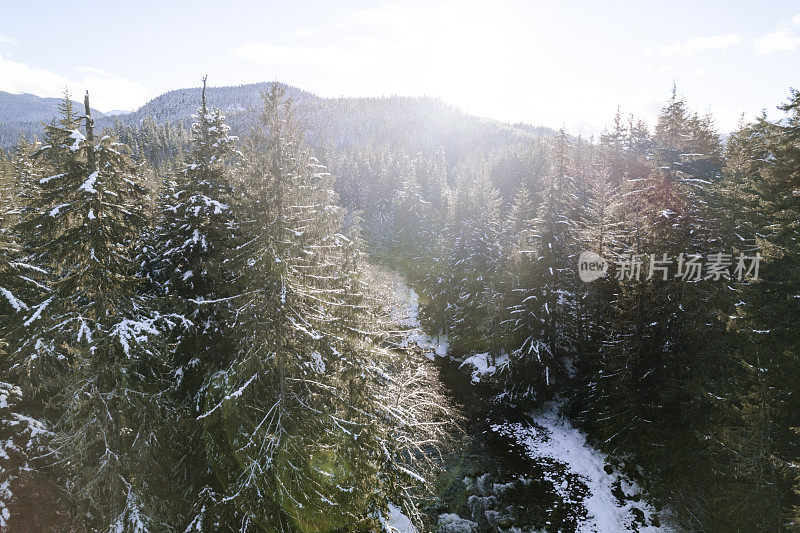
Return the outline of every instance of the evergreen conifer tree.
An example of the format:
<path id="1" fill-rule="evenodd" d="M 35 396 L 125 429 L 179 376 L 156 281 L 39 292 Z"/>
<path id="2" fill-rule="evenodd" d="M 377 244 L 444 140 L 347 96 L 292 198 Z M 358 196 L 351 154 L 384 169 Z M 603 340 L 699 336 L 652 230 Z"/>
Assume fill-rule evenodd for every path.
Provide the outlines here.
<path id="1" fill-rule="evenodd" d="M 374 528 L 390 497 L 405 507 L 413 505 L 412 488 L 423 479 L 413 461 L 422 448 L 407 449 L 416 439 L 393 439 L 398 417 L 407 411 L 403 404 L 385 405 L 387 353 L 378 348 L 381 332 L 372 330 L 366 320 L 356 265 L 357 252 L 352 241 L 339 232 L 343 211 L 337 207 L 330 176 L 309 153 L 293 119 L 291 105 L 280 86 L 274 84 L 264 96 L 264 107 L 259 128 L 248 153 L 250 164 L 242 185 L 250 192 L 242 207 L 244 242 L 239 251 L 238 272 L 247 295 L 236 308 L 239 347 L 230 366 L 208 377 L 203 414 L 198 417 L 205 425 L 206 450 L 231 516 L 239 516 L 236 527 L 242 530 L 263 529 L 270 531 Z"/>
<path id="2" fill-rule="evenodd" d="M 204 406 L 205 385 L 209 376 L 227 367 L 231 360 L 235 345 L 234 335 L 230 330 L 232 300 L 236 288 L 231 260 L 237 245 L 237 226 L 232 204 L 234 200 L 233 181 L 235 166 L 241 155 L 236 148 L 236 141 L 218 108 L 208 105 L 204 78 L 200 105 L 193 125 L 189 151 L 181 168 L 165 181 L 158 203 L 159 222 L 147 267 L 156 291 L 161 297 L 163 314 L 169 318 L 174 349 L 170 365 L 174 378 L 174 392 L 185 433 L 176 451 L 182 470 L 178 475 L 185 484 L 181 511 L 187 516 L 205 507 L 210 511 L 217 489 L 206 458 L 202 435 L 202 424 L 195 421 Z"/>
<path id="3" fill-rule="evenodd" d="M 41 192 L 21 226 L 31 241 L 30 257 L 37 267 L 48 272 L 49 289 L 31 304 L 23 325 L 25 329 L 11 350 L 14 372 L 26 378 L 20 389 L 33 396 L 35 412 L 50 423 L 52 433 L 47 442 L 52 452 L 47 463 L 51 474 L 69 497 L 73 522 L 92 528 L 146 522 L 146 465 L 150 465 L 163 412 L 170 407 L 164 401 L 160 354 L 151 342 L 156 332 L 148 302 L 138 295 L 131 256 L 143 223 L 142 200 L 145 192 L 123 146 L 108 137 L 95 140 L 87 93 L 85 131 L 77 129 L 77 119 L 65 109 L 59 123 L 48 125 L 47 144 L 35 154 L 51 175 L 40 180 Z"/>
<path id="4" fill-rule="evenodd" d="M 516 247 L 512 295 L 506 311 L 511 327 L 510 352 L 511 360 L 500 378 L 506 383 L 513 403 L 529 402 L 545 398 L 554 391 L 551 385 L 564 375 L 564 365 L 571 352 L 574 340 L 571 322 L 575 301 L 575 221 L 569 216 L 575 201 L 566 134 L 562 131 L 556 142 L 554 168 L 543 184 L 542 199 L 536 216 L 521 233 Z"/>

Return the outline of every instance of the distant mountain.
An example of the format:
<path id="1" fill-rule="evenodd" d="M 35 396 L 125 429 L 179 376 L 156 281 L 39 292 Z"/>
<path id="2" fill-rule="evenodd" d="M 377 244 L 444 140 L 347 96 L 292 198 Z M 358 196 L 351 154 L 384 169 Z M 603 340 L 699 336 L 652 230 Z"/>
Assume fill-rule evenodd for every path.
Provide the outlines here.
<path id="1" fill-rule="evenodd" d="M 25 93 L 21 94 L 14 94 L 0 91 L 0 123 L 47 122 L 57 114 L 57 106 L 62 102 L 63 98 L 44 98 Z M 76 113 L 82 115 L 84 111 L 84 104 L 73 100 L 73 108 Z M 96 118 L 101 117 L 105 114 L 92 108 L 92 115 Z"/>
<path id="2" fill-rule="evenodd" d="M 48 122 L 58 114 L 57 107 L 62 102 L 63 98 L 44 98 L 25 93 L 21 94 L 16 94 L 0 91 L 0 148 L 7 148 L 13 145 L 17 138 L 19 133 L 25 133 L 30 139 L 35 134 L 40 134 L 42 130 L 42 122 Z M 84 115 L 84 104 L 73 100 L 73 110 L 78 115 Z M 96 109 L 92 109 L 92 115 L 95 120 L 103 118 L 104 114 Z"/>
<path id="3" fill-rule="evenodd" d="M 146 117 L 151 117 L 158 122 L 190 122 L 199 105 L 201 94 L 201 88 L 197 87 L 169 91 L 153 99 L 135 111 L 116 117 L 124 122 L 140 122 Z M 218 107 L 230 118 L 252 111 L 260 107 L 261 95 L 270 86 L 266 82 L 236 86 L 216 87 L 208 87 L 206 91 L 207 102 Z M 320 100 L 315 95 L 290 86 L 285 86 L 288 95 L 297 103 L 304 103 L 311 99 Z"/>
<path id="4" fill-rule="evenodd" d="M 323 98 L 297 88 L 284 85 L 287 94 L 297 105 L 297 116 L 308 131 L 308 141 L 317 148 L 329 147 L 347 150 L 366 145 L 390 145 L 410 153 L 420 152 L 431 153 L 442 145 L 452 161 L 488 153 L 511 142 L 538 136 L 548 136 L 554 133 L 552 129 L 522 124 L 510 124 L 469 115 L 437 99 L 418 97 L 344 98 Z M 201 88 L 188 88 L 170 91 L 155 98 L 134 112 L 118 114 L 94 114 L 98 128 L 120 125 L 140 125 L 149 116 L 157 123 L 190 124 L 199 104 Z M 206 94 L 208 102 L 222 109 L 234 133 L 244 137 L 257 119 L 263 93 L 270 86 L 267 82 L 246 85 L 208 88 Z M 22 95 L 8 95 L 15 111 L 8 116 L 23 118 L 0 125 L 0 146 L 8 148 L 14 142 L 20 129 L 30 135 L 40 130 L 40 122 L 53 117 L 58 99 L 33 99 L 29 105 Z M 39 100 L 53 101 L 52 108 L 34 111 L 33 104 Z"/>

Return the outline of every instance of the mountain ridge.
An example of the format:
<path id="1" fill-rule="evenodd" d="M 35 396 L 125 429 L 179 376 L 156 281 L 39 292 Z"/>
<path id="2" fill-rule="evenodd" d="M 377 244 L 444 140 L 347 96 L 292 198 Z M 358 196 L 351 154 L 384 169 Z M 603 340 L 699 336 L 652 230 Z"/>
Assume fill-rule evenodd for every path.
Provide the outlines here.
<path id="1" fill-rule="evenodd" d="M 27 122 L 45 122 L 54 117 L 57 112 L 57 107 L 65 98 L 42 97 L 27 93 L 12 93 L 0 90 L 0 122 L 6 123 Z M 71 99 L 74 112 L 82 115 L 84 111 L 84 104 Z M 96 109 L 92 108 L 93 117 L 102 117 L 106 114 Z"/>
<path id="2" fill-rule="evenodd" d="M 296 106 L 298 118 L 309 131 L 308 138 L 313 146 L 331 145 L 346 149 L 365 144 L 398 142 L 411 152 L 431 152 L 440 146 L 455 145 L 463 146 L 463 151 L 487 152 L 511 141 L 538 136 L 552 136 L 555 132 L 550 128 L 519 123 L 513 124 L 469 114 L 438 99 L 427 97 L 386 96 L 382 97 L 321 97 L 303 89 L 280 83 Z M 140 126 L 148 117 L 159 123 L 183 124 L 187 128 L 200 103 L 201 87 L 170 90 L 152 99 L 134 111 L 109 115 L 93 111 L 97 128 L 101 129 L 121 126 Z M 270 81 L 232 86 L 210 87 L 206 89 L 206 100 L 223 111 L 234 134 L 242 136 L 247 134 L 257 118 L 263 92 L 269 88 Z M 37 115 L 25 111 L 25 98 L 11 106 L 22 119 L 0 120 L 0 148 L 11 148 L 20 131 L 30 138 L 42 131 L 42 124 L 56 115 L 54 106 L 47 116 L 44 110 Z"/>

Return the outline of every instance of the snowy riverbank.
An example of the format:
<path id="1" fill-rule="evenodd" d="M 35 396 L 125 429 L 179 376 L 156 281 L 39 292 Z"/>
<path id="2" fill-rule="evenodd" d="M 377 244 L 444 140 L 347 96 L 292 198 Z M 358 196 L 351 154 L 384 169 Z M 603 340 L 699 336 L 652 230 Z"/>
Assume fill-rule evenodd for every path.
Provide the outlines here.
<path id="1" fill-rule="evenodd" d="M 552 402 L 525 416 L 523 421 L 489 420 L 489 428 L 516 449 L 532 465 L 536 466 L 535 472 L 520 472 L 520 480 L 535 476 L 557 497 L 560 506 L 569 506 L 576 532 L 599 533 L 632 531 L 645 532 L 670 531 L 674 529 L 663 525 L 664 518 L 649 504 L 636 483 L 610 465 L 605 455 L 590 445 L 582 431 L 574 427 L 561 413 L 559 402 Z M 445 336 L 433 337 L 422 331 L 419 318 L 419 297 L 398 274 L 382 271 L 380 275 L 386 292 L 391 301 L 387 302 L 392 318 L 405 326 L 404 344 L 409 345 L 416 344 L 431 359 L 448 356 L 448 341 Z M 438 520 L 440 533 L 477 532 L 481 530 L 474 516 L 460 516 L 454 513 L 443 513 Z M 384 523 L 388 532 L 410 533 L 415 530 L 400 512 L 394 510 Z M 491 366 L 472 371 L 472 380 L 475 384 L 492 372 Z M 536 527 L 547 532 L 556 525 L 546 521 Z M 476 368 L 475 359 L 482 354 L 474 354 L 464 360 Z M 464 478 L 464 484 L 483 482 Z M 514 527 L 497 531 L 522 531 Z M 463 368 L 469 374 L 470 368 Z"/>
<path id="2" fill-rule="evenodd" d="M 543 470 L 557 492 L 568 502 L 576 491 L 570 485 L 572 480 L 585 486 L 587 491 L 584 497 L 572 502 L 584 506 L 587 512 L 585 518 L 579 523 L 578 531 L 601 533 L 623 531 L 656 532 L 670 530 L 663 527 L 653 526 L 656 513 L 654 508 L 642 498 L 641 490 L 635 483 L 609 465 L 604 454 L 587 443 L 586 436 L 561 415 L 559 402 L 551 402 L 531 414 L 532 424 L 518 423 L 503 423 L 492 425 L 493 430 L 516 441 L 533 461 L 545 466 Z M 553 462 L 565 468 L 553 468 Z M 564 471 L 575 475 L 565 476 Z"/>

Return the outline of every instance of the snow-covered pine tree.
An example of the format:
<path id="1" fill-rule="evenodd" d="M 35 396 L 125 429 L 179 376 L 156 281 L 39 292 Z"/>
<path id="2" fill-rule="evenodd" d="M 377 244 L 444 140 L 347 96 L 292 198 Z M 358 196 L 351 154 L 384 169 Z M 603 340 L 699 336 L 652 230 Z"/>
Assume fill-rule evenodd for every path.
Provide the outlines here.
<path id="1" fill-rule="evenodd" d="M 653 490 L 662 491 L 673 479 L 693 479 L 692 483 L 666 489 L 682 491 L 669 496 L 696 510 L 694 519 L 704 520 L 699 502 L 713 482 L 713 472 L 700 459 L 708 450 L 708 439 L 697 437 L 709 429 L 708 413 L 715 412 L 709 387 L 725 369 L 723 354 L 728 343 L 720 317 L 728 314 L 729 294 L 725 280 L 703 281 L 706 271 L 687 275 L 686 260 L 693 256 L 727 252 L 725 235 L 714 221 L 715 198 L 713 183 L 721 177 L 718 157 L 719 140 L 708 121 L 689 114 L 685 102 L 674 93 L 660 114 L 653 142 L 629 140 L 626 146 L 652 146 L 652 151 L 632 152 L 625 171 L 620 208 L 620 246 L 614 247 L 612 260 L 617 264 L 615 274 L 624 277 L 618 283 L 617 296 L 607 307 L 611 312 L 597 358 L 600 363 L 596 380 L 590 380 L 592 401 L 587 401 L 583 417 L 595 430 L 605 449 L 624 449 L 633 453 L 639 462 L 663 483 Z M 633 272 L 639 264 L 638 280 Z M 683 277 L 676 276 L 680 267 Z"/>
<path id="2" fill-rule="evenodd" d="M 20 385 L 23 393 L 30 391 L 52 432 L 46 442 L 52 451 L 47 461 L 50 473 L 70 499 L 70 519 L 81 527 L 104 529 L 122 523 L 133 529 L 150 511 L 144 489 L 148 472 L 152 472 L 158 432 L 164 426 L 161 415 L 170 408 L 163 395 L 162 361 L 152 342 L 155 330 L 148 302 L 137 294 L 131 254 L 144 221 L 142 211 L 143 188 L 139 184 L 137 170 L 125 153 L 125 147 L 108 137 L 95 140 L 87 93 L 84 132 L 79 131 L 76 118 L 64 109 L 60 122 L 47 125 L 47 143 L 35 155 L 49 173 L 39 181 L 40 193 L 30 209 L 30 216 L 20 225 L 29 237 L 31 262 L 49 273 L 49 290 L 31 304 L 23 324 L 25 333 L 10 347 L 14 373 L 27 379 Z"/>
<path id="3" fill-rule="evenodd" d="M 0 317 L 11 313 L 5 312 L 7 306 L 10 311 L 16 312 L 23 311 L 27 306 L 21 301 L 12 288 L 19 284 L 19 273 L 14 261 L 16 256 L 20 251 L 16 235 L 10 226 L 12 218 L 16 216 L 18 202 L 14 199 L 15 192 L 10 175 L 4 172 L 0 172 L 0 301 L 1 308 Z M 9 330 L 4 327 L 0 334 L 3 335 Z"/>
<path id="4" fill-rule="evenodd" d="M 585 141 L 580 135 L 575 145 L 571 168 L 569 170 L 569 204 L 566 216 L 570 222 L 570 238 L 572 245 L 572 262 L 575 269 L 579 254 L 585 249 L 582 243 L 581 235 L 591 208 L 591 204 L 596 192 L 594 188 L 595 178 L 596 150 L 593 140 Z M 571 311 L 574 317 L 570 334 L 572 341 L 570 349 L 572 353 L 569 364 L 571 377 L 575 374 L 574 363 L 585 358 L 591 344 L 590 335 L 593 324 L 589 300 L 593 288 L 584 283 L 577 283 L 577 278 L 568 276 L 567 282 L 573 282 L 569 288 L 571 295 Z"/>
<path id="5" fill-rule="evenodd" d="M 401 165 L 403 177 L 402 188 L 395 193 L 394 221 L 395 256 L 400 260 L 404 270 L 411 279 L 418 279 L 423 261 L 421 256 L 428 239 L 425 238 L 431 222 L 431 205 L 424 197 L 414 167 L 406 156 Z"/>
<path id="6" fill-rule="evenodd" d="M 763 255 L 757 280 L 735 285 L 738 302 L 729 327 L 736 335 L 736 345 L 727 353 L 734 367 L 728 375 L 736 378 L 719 382 L 715 393 L 726 400 L 722 406 L 725 417 L 719 417 L 713 434 L 725 461 L 720 469 L 726 481 L 718 502 L 720 524 L 735 515 L 738 519 L 737 526 L 755 530 L 776 530 L 787 526 L 785 518 L 775 511 L 795 506 L 791 527 L 799 527 L 798 493 L 792 494 L 791 482 L 797 482 L 799 409 L 796 384 L 800 371 L 800 357 L 797 340 L 800 336 L 797 318 L 800 314 L 800 248 L 797 240 L 800 211 L 800 93 L 793 91 L 783 109 L 789 116 L 781 123 L 771 123 L 763 116 L 752 124 L 743 124 L 728 142 L 725 188 L 736 234 L 742 237 L 737 248 L 752 257 L 757 251 Z"/>
<path id="7" fill-rule="evenodd" d="M 6 171 L 0 170 L 0 317 L 27 310 L 25 302 L 30 283 L 25 280 L 25 264 L 19 260 L 22 253 L 19 234 L 16 227 L 27 203 L 28 195 L 21 192 L 28 187 L 30 182 L 34 179 L 36 172 L 30 158 L 30 144 L 21 136 L 14 152 L 11 168 Z M 3 329 L 3 333 L 10 331 L 10 326 Z"/>
<path id="8" fill-rule="evenodd" d="M 239 250 L 238 272 L 247 296 L 235 307 L 240 346 L 230 366 L 209 376 L 203 412 L 198 418 L 204 422 L 208 459 L 225 493 L 217 508 L 225 506 L 229 516 L 238 515 L 237 522 L 226 526 L 240 530 L 321 531 L 375 527 L 388 498 L 407 508 L 412 502 L 413 488 L 423 482 L 412 462 L 422 449 L 408 450 L 414 439 L 391 440 L 404 416 L 404 405 L 386 405 L 387 353 L 380 349 L 381 335 L 366 323 L 355 260 L 357 252 L 348 238 L 338 232 L 343 213 L 331 188 L 331 177 L 310 154 L 293 119 L 291 105 L 280 86 L 275 83 L 264 96 L 264 111 L 247 155 L 250 164 L 241 186 L 249 192 L 242 205 L 243 244 Z M 213 510 L 197 513 L 192 527 L 208 519 Z"/>
<path id="9" fill-rule="evenodd" d="M 176 383 L 193 410 L 198 408 L 196 395 L 207 374 L 227 365 L 232 349 L 230 333 L 226 330 L 234 288 L 231 267 L 228 263 L 229 255 L 236 247 L 236 224 L 231 204 L 233 197 L 232 181 L 236 163 L 241 155 L 236 148 L 237 137 L 232 136 L 219 109 L 206 104 L 205 79 L 196 121 L 192 126 L 191 144 L 183 166 L 165 185 L 159 200 L 160 219 L 153 254 L 152 276 L 165 300 L 165 309 L 182 318 L 176 322 L 176 346 L 173 363 L 176 374 Z"/>
<path id="10" fill-rule="evenodd" d="M 523 235 L 530 227 L 531 223 L 536 217 L 536 210 L 537 206 L 528 183 L 522 183 L 518 188 L 509 209 L 506 222 L 503 228 L 503 243 L 504 251 L 509 255 L 506 259 L 509 263 L 513 261 L 516 254 L 520 248 L 527 248 Z"/>
<path id="11" fill-rule="evenodd" d="M 368 189 L 366 197 L 367 210 L 365 212 L 365 227 L 372 243 L 380 251 L 389 251 L 394 240 L 393 236 L 394 200 L 395 193 L 402 184 L 399 160 L 387 150 L 381 152 L 379 161 L 376 167 L 377 171 L 371 175 L 366 185 Z"/>
<path id="12" fill-rule="evenodd" d="M 178 475 L 184 485 L 179 496 L 181 505 L 171 513 L 178 525 L 204 506 L 211 509 L 217 490 L 205 456 L 201 425 L 196 419 L 204 405 L 203 388 L 208 377 L 230 363 L 235 347 L 234 333 L 229 329 L 232 301 L 236 285 L 230 260 L 236 248 L 236 221 L 232 207 L 234 174 L 241 156 L 236 147 L 237 138 L 231 135 L 221 111 L 206 102 L 205 79 L 188 149 L 181 168 L 165 179 L 157 204 L 159 218 L 145 263 L 148 274 L 160 299 L 162 312 L 169 316 L 173 349 L 170 365 L 174 380 L 172 393 L 178 404 L 179 413 L 185 432 L 173 450 L 182 471 Z"/>
<path id="13" fill-rule="evenodd" d="M 0 530 L 39 530 L 51 525 L 53 518 L 49 512 L 56 508 L 36 467 L 32 459 L 45 451 L 39 439 L 48 433 L 45 424 L 31 416 L 29 403 L 18 383 L 20 376 L 14 374 L 6 350 L 18 335 L 24 313 L 29 310 L 28 299 L 31 294 L 31 282 L 27 279 L 17 235 L 12 225 L 22 210 L 22 200 L 19 194 L 20 185 L 16 178 L 21 167 L 32 168 L 31 164 L 21 158 L 28 158 L 27 144 L 20 142 L 15 150 L 14 165 L 6 172 L 0 170 L 0 451 Z M 35 512 L 35 502 L 50 506 L 47 512 Z"/>
<path id="14" fill-rule="evenodd" d="M 433 235 L 428 245 L 427 256 L 427 262 L 419 282 L 419 290 L 425 301 L 419 312 L 419 318 L 426 331 L 441 333 L 446 333 L 453 325 L 449 318 L 449 311 L 457 299 L 458 286 L 456 280 L 457 273 L 451 268 L 451 260 L 454 255 L 454 230 L 456 226 L 452 210 L 448 210 L 444 217 L 444 226 L 437 235 Z"/>
<path id="15" fill-rule="evenodd" d="M 5 213 L 6 233 L 11 236 L 18 246 L 10 248 L 6 252 L 8 257 L 14 256 L 13 266 L 18 274 L 17 279 L 24 283 L 17 286 L 18 294 L 23 300 L 35 300 L 35 295 L 47 289 L 43 283 L 46 277 L 46 272 L 34 266 L 28 259 L 31 241 L 20 225 L 30 216 L 31 207 L 38 197 L 40 184 L 42 177 L 42 166 L 32 157 L 37 145 L 29 141 L 21 134 L 14 149 L 6 185 L 4 189 L 8 199 L 5 203 Z"/>
<path id="16" fill-rule="evenodd" d="M 506 316 L 511 328 L 509 364 L 503 369 L 499 378 L 505 385 L 512 403 L 528 403 L 546 397 L 555 390 L 550 386 L 564 375 L 567 358 L 571 356 L 574 343 L 573 316 L 576 276 L 574 260 L 576 256 L 575 222 L 569 217 L 575 201 L 570 165 L 569 143 L 563 129 L 555 143 L 553 168 L 542 183 L 542 199 L 535 217 L 520 234 L 516 246 L 513 280 Z"/>
<path id="17" fill-rule="evenodd" d="M 500 293 L 496 284 L 502 267 L 501 237 L 502 227 L 500 195 L 490 181 L 487 168 L 483 167 L 473 182 L 463 177 L 459 182 L 453 214 L 447 230 L 444 261 L 440 264 L 441 270 L 438 293 L 429 296 L 441 301 L 447 307 L 443 311 L 449 322 L 447 334 L 451 334 L 454 346 L 463 353 L 474 351 L 491 351 L 495 356 L 499 355 L 498 346 L 493 336 L 499 331 L 496 310 Z"/>
<path id="18" fill-rule="evenodd" d="M 616 114 L 613 131 L 600 137 L 597 159 L 586 177 L 588 188 L 588 199 L 578 221 L 577 234 L 581 249 L 595 252 L 611 263 L 621 245 L 620 221 L 620 208 L 621 196 L 620 185 L 625 179 L 632 155 L 626 152 L 627 131 L 622 127 L 620 116 Z M 603 403 L 594 395 L 598 392 L 597 381 L 608 378 L 603 344 L 609 337 L 609 328 L 613 328 L 616 301 L 620 285 L 611 271 L 604 276 L 592 282 L 581 293 L 584 324 L 583 346 L 579 348 L 576 364 L 576 387 L 569 401 L 573 414 L 589 428 L 594 421 L 590 406 L 597 407 L 596 402 Z"/>
<path id="19" fill-rule="evenodd" d="M 508 350 L 516 325 L 517 318 L 507 311 L 510 306 L 516 306 L 518 302 L 518 293 L 525 290 L 519 286 L 517 277 L 521 274 L 523 264 L 530 258 L 529 254 L 532 224 L 537 215 L 537 203 L 531 189 L 538 188 L 539 182 L 532 175 L 531 179 L 520 184 L 509 207 L 502 233 L 502 245 L 503 259 L 505 266 L 505 276 L 501 290 L 500 310 L 502 334 L 504 349 Z"/>
<path id="20" fill-rule="evenodd" d="M 574 403 L 578 418 L 603 442 L 609 443 L 615 449 L 622 449 L 627 443 L 630 422 L 629 409 L 634 393 L 628 380 L 637 379 L 629 369 L 647 341 L 643 339 L 642 326 L 657 321 L 646 315 L 648 292 L 643 281 L 647 274 L 646 267 L 641 267 L 638 280 L 608 280 L 611 291 L 605 291 L 608 302 L 598 301 L 609 313 L 598 318 L 600 338 L 595 348 L 594 360 L 583 362 L 579 367 L 582 388 Z M 603 149 L 612 164 L 608 166 L 611 182 L 619 184 L 620 201 L 613 216 L 620 223 L 616 225 L 616 239 L 607 245 L 611 276 L 621 276 L 619 261 L 626 260 L 633 264 L 637 256 L 651 250 L 648 216 L 650 208 L 646 194 L 654 188 L 648 179 L 653 171 L 648 159 L 652 153 L 633 150 L 628 129 L 625 140 L 621 147 L 618 138 L 603 142 Z"/>
<path id="21" fill-rule="evenodd" d="M 29 140 L 21 133 L 14 147 L 12 158 L 11 176 L 8 184 L 15 192 L 16 201 L 15 220 L 24 218 L 28 207 L 35 198 L 38 186 L 38 181 L 41 177 L 38 172 L 38 168 L 31 156 L 37 145 Z"/>
<path id="22" fill-rule="evenodd" d="M 447 202 L 447 192 L 448 188 L 447 175 L 447 162 L 444 148 L 439 146 L 432 158 L 428 161 L 424 172 L 418 174 L 422 196 L 431 204 L 432 213 L 436 220 L 430 222 L 438 222 L 440 225 L 448 207 Z M 418 154 L 418 161 L 422 162 L 422 154 Z"/>

